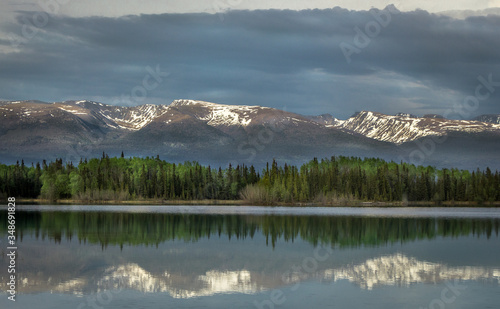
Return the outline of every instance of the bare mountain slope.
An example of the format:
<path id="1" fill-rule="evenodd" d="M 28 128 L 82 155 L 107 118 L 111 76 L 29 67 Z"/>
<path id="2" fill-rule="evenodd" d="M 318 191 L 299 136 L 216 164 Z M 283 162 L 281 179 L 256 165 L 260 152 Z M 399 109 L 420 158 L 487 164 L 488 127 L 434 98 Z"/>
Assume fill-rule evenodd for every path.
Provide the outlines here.
<path id="1" fill-rule="evenodd" d="M 426 152 L 423 164 L 456 166 L 470 168 L 467 164 L 498 165 L 498 150 L 500 143 L 500 126 L 490 114 L 474 121 L 450 120 L 433 116 L 419 118 L 413 115 L 401 113 L 393 116 L 367 111 L 360 112 L 345 120 L 339 120 L 330 115 L 304 116 L 272 108 L 257 106 L 226 105 L 192 100 L 176 100 L 168 105 L 145 105 L 133 107 L 112 106 L 101 103 L 83 100 L 48 103 L 33 101 L 0 102 L 0 161 L 11 162 L 21 158 L 37 160 L 61 157 L 70 160 L 100 155 L 104 151 L 114 156 L 124 151 L 129 155 L 149 156 L 158 154 L 166 159 L 174 161 L 196 160 L 207 164 L 247 163 L 262 164 L 274 158 L 291 163 L 300 163 L 315 157 L 328 157 L 332 155 L 340 155 L 378 157 L 391 160 L 411 160 L 411 156 L 429 137 L 447 137 L 447 142 Z"/>

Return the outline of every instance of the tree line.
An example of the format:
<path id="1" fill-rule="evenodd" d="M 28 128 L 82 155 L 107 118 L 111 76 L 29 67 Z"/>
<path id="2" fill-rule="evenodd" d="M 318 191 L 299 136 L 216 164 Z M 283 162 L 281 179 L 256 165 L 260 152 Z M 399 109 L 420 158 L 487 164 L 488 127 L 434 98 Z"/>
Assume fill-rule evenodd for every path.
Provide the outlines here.
<path id="1" fill-rule="evenodd" d="M 84 159 L 76 165 L 70 162 L 64 163 L 62 159 L 28 165 L 21 161 L 14 165 L 0 165 L 0 197 L 13 196 L 23 198 L 94 200 L 125 200 L 148 199 L 177 200 L 234 200 L 243 199 L 253 203 L 263 204 L 304 202 L 337 203 L 344 201 L 426 201 L 430 202 L 453 201 L 475 202 L 500 201 L 500 173 L 489 169 L 472 171 L 455 169 L 439 169 L 429 166 L 417 166 L 406 163 L 387 162 L 376 158 L 337 157 L 319 160 L 315 158 L 299 167 L 286 164 L 280 165 L 274 160 L 259 172 L 252 166 L 241 165 L 215 168 L 203 166 L 196 162 L 186 162 L 181 164 L 169 163 L 156 157 L 137 158 L 110 157 L 103 153 L 102 158 Z"/>

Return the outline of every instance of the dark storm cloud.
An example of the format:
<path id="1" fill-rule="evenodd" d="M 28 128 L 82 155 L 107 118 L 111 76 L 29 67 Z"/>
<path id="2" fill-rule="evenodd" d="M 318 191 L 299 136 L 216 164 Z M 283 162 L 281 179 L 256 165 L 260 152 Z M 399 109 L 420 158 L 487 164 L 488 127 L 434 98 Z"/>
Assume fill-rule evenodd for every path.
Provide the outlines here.
<path id="1" fill-rule="evenodd" d="M 50 16 L 48 23 L 32 38 L 14 51 L 9 51 L 10 40 L 0 39 L 0 48 L 7 50 L 0 55 L 0 97 L 7 99 L 38 99 L 52 101 L 67 99 L 99 98 L 106 103 L 117 103 L 116 98 L 130 94 L 133 88 L 141 85 L 148 66 L 169 73 L 156 88 L 147 92 L 147 97 L 142 103 L 167 103 L 176 98 L 190 98 L 230 104 L 264 105 L 306 114 L 330 113 L 344 118 L 361 109 L 391 113 L 402 111 L 420 114 L 431 112 L 441 113 L 474 92 L 478 82 L 477 77 L 492 74 L 494 81 L 500 81 L 499 37 L 500 16 L 476 17 L 461 20 L 430 14 L 424 11 L 392 14 L 386 27 L 379 25 L 380 33 L 371 38 L 369 44 L 353 53 L 349 64 L 339 45 L 355 47 L 355 27 L 366 33 L 366 26 L 376 21 L 370 12 L 335 8 L 327 10 L 287 11 L 231 11 L 223 15 L 199 14 L 174 14 L 127 16 L 119 18 L 94 17 L 90 18 L 77 18 Z M 482 102 L 476 113 L 498 113 L 498 90 L 490 99 Z M 17 23 L 3 25 L 1 30 L 19 34 L 24 21 L 33 12 L 22 12 L 17 18 Z"/>

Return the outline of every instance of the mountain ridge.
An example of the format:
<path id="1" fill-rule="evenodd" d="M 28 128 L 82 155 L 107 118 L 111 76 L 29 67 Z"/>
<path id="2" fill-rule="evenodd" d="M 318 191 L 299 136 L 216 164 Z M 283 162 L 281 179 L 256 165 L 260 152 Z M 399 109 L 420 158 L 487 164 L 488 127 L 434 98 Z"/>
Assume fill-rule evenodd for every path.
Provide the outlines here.
<path id="1" fill-rule="evenodd" d="M 22 101 L 0 101 L 0 159 L 26 157 L 38 160 L 37 156 L 51 158 L 71 153 L 75 160 L 79 157 L 95 156 L 103 151 L 118 155 L 123 149 L 130 154 L 139 156 L 156 153 L 178 160 L 206 158 L 208 162 L 265 162 L 273 158 L 298 163 L 316 157 L 335 155 L 376 156 L 389 160 L 408 157 L 415 143 L 427 138 L 450 136 L 457 138 L 454 148 L 466 147 L 478 135 L 489 144 L 500 141 L 500 125 L 494 115 L 483 115 L 474 120 L 452 120 L 429 114 L 423 117 L 402 113 L 393 116 L 371 111 L 361 111 L 345 120 L 340 120 L 331 115 L 307 116 L 262 106 L 227 105 L 195 100 L 175 100 L 168 105 L 142 105 L 129 107 L 115 106 L 89 100 L 69 101 L 49 103 L 32 100 Z M 440 164 L 439 152 L 429 157 L 429 164 Z M 464 145 L 460 147 L 459 139 L 464 140 Z M 449 149 L 441 146 L 440 152 Z"/>

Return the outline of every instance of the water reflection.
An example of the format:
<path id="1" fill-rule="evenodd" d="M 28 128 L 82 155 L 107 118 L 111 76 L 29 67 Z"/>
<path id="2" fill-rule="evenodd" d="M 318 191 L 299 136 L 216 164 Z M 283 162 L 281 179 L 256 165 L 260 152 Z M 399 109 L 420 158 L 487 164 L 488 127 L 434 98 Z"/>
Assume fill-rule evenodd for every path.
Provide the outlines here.
<path id="1" fill-rule="evenodd" d="M 145 293 L 168 292 L 173 298 L 187 298 L 203 296 L 209 296 L 221 293 L 238 293 L 253 294 L 266 288 L 262 286 L 258 286 L 256 282 L 252 280 L 252 275 L 248 270 L 230 271 L 226 271 L 212 270 L 192 278 L 173 275 L 166 272 L 163 274 L 153 274 L 146 271 L 136 264 L 126 264 L 107 269 L 104 277 L 97 282 L 97 288 L 105 290 L 112 289 L 116 290 L 121 289 L 133 289 Z"/>
<path id="2" fill-rule="evenodd" d="M 85 277 L 71 279 L 52 285 L 53 278 L 49 278 L 44 281 L 34 281 L 26 277 L 21 279 L 22 285 L 26 288 L 33 290 L 40 290 L 47 289 L 54 292 L 67 293 L 78 295 L 90 294 L 110 290 L 134 290 L 144 293 L 166 293 L 175 298 L 188 298 L 220 294 L 235 293 L 252 294 L 267 290 L 273 289 L 278 285 L 273 278 L 263 278 L 263 274 L 258 272 L 244 269 L 233 271 L 210 270 L 202 274 L 172 274 L 168 270 L 156 272 L 148 271 L 136 263 L 128 263 L 110 267 L 104 270 Z M 360 264 L 343 266 L 338 268 L 326 269 L 307 274 L 302 272 L 298 275 L 292 273 L 288 278 L 282 278 L 282 285 L 290 285 L 300 281 L 316 279 L 325 282 L 334 282 L 340 280 L 347 280 L 364 289 L 370 290 L 380 286 L 409 286 L 417 283 L 434 284 L 454 280 L 467 281 L 487 280 L 492 283 L 500 284 L 500 269 L 468 266 L 452 267 L 442 264 L 423 261 L 400 254 L 390 255 L 367 260 Z M 268 276 L 275 277 L 274 273 Z"/>
<path id="3" fill-rule="evenodd" d="M 213 215 L 191 214 L 103 212 L 18 211 L 16 231 L 20 237 L 19 256 L 18 293 L 52 292 L 82 296 L 112 290 L 133 290 L 143 293 L 165 293 L 178 300 L 232 293 L 250 295 L 310 280 L 332 284 L 345 279 L 360 288 L 370 290 L 383 286 L 409 287 L 415 284 L 437 284 L 450 280 L 500 282 L 500 264 L 496 258 L 500 252 L 498 235 L 500 218 L 416 218 L 294 215 Z M 316 247 L 334 248 L 328 260 L 318 262 L 313 271 L 290 271 L 312 256 Z M 452 255 L 435 253 L 434 247 L 466 251 L 474 247 L 476 251 L 461 255 L 456 260 Z M 0 215 L 0 232 L 6 236 L 6 215 L 3 211 Z M 7 261 L 3 253 L 0 267 L 5 270 Z M 426 251 L 420 250 L 419 244 L 425 243 Z M 2 283 L 7 278 L 2 274 Z"/>
<path id="4" fill-rule="evenodd" d="M 406 286 L 417 283 L 440 283 L 451 280 L 491 280 L 500 283 L 500 269 L 489 269 L 481 267 L 452 267 L 442 264 L 420 261 L 412 257 L 408 257 L 401 254 L 389 256 L 384 256 L 368 260 L 361 264 L 335 269 L 325 270 L 323 278 L 335 281 L 345 279 L 354 283 L 364 289 L 370 290 L 377 286 L 386 285 Z"/>
<path id="5" fill-rule="evenodd" d="M 238 239 L 253 238 L 256 233 L 266 235 L 266 245 L 275 246 L 276 240 L 293 241 L 300 238 L 314 244 L 326 244 L 343 247 L 351 247 L 413 241 L 419 239 L 433 239 L 439 236 L 450 237 L 469 235 L 490 237 L 494 235 L 498 237 L 500 222 L 498 218 L 485 219 L 469 218 L 403 218 L 381 217 L 339 216 L 244 215 L 217 215 L 146 213 L 86 212 L 64 212 L 49 211 L 45 212 L 19 212 L 16 226 L 21 239 L 26 234 L 43 239 L 47 238 L 57 243 L 64 239 L 69 240 L 76 238 L 79 242 L 97 244 L 105 248 L 109 245 L 155 245 L 171 240 L 195 241 L 212 237 L 226 237 L 230 240 L 234 238 Z M 2 212 L 0 216 L 0 232 L 7 233 L 6 213 Z"/>
<path id="6" fill-rule="evenodd" d="M 446 265 L 422 261 L 400 254 L 390 255 L 367 260 L 361 264 L 326 270 L 304 276 L 302 272 L 300 277 L 293 274 L 283 283 L 290 284 L 302 280 L 314 278 L 331 281 L 344 280 L 349 280 L 362 288 L 370 290 L 377 286 L 388 285 L 406 286 L 417 283 L 440 283 L 451 280 L 489 280 L 500 284 L 500 269 L 489 269 L 481 267 L 450 267 Z M 255 293 L 273 287 L 258 284 L 250 271 L 246 270 L 223 272 L 214 270 L 190 280 L 188 289 L 176 288 L 185 284 L 186 278 L 175 278 L 166 273 L 162 275 L 156 275 L 149 273 L 135 264 L 129 264 L 107 269 L 108 274 L 98 281 L 98 288 L 111 289 L 134 289 L 145 293 L 166 292 L 177 298 L 186 298 L 204 296 L 208 296 L 219 293 Z"/>

